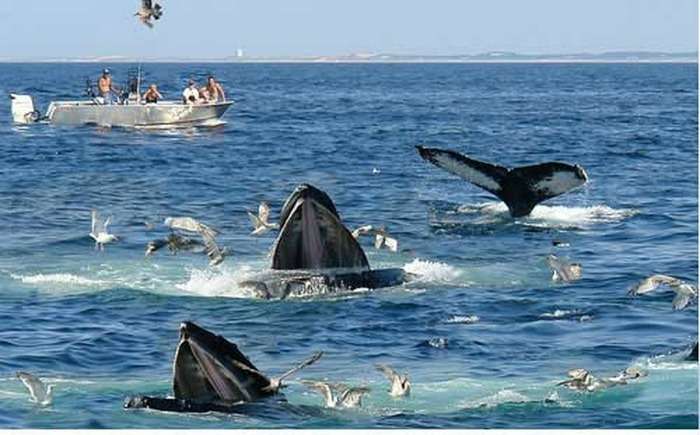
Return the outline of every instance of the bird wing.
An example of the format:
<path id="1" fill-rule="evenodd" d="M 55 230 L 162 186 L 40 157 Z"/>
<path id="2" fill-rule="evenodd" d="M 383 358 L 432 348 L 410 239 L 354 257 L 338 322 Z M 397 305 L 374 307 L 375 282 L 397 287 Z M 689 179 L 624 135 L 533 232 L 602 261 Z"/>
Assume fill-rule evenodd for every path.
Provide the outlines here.
<path id="1" fill-rule="evenodd" d="M 384 245 L 386 240 L 385 236 L 379 233 L 378 232 L 375 236 L 375 241 L 374 245 L 375 249 L 381 249 L 383 245 Z"/>
<path id="2" fill-rule="evenodd" d="M 319 360 L 323 356 L 323 352 L 316 352 L 316 353 L 295 367 L 291 369 L 284 373 L 278 378 L 280 382 L 286 378 L 292 375 L 300 370 L 313 364 Z"/>
<path id="3" fill-rule="evenodd" d="M 352 234 L 353 238 L 357 239 L 362 236 L 366 234 L 367 234 L 373 230 L 373 226 L 371 225 L 365 225 L 360 227 L 359 227 L 352 231 L 351 235 Z"/>
<path id="4" fill-rule="evenodd" d="M 260 221 L 267 225 L 269 217 L 270 213 L 270 209 L 269 205 L 265 202 L 261 202 L 259 206 L 258 214 Z"/>
<path id="5" fill-rule="evenodd" d="M 250 219 L 251 223 L 255 230 L 256 230 L 263 226 L 263 225 L 260 218 L 250 211 L 246 211 Z"/>
<path id="6" fill-rule="evenodd" d="M 323 396 L 326 402 L 329 403 L 333 401 L 333 394 L 330 386 L 328 383 L 316 381 L 301 381 L 302 384 L 306 386 L 310 389 L 319 393 Z"/>
<path id="7" fill-rule="evenodd" d="M 210 265 L 215 266 L 223 262 L 224 258 L 224 254 L 217 244 L 214 238 L 208 232 L 202 232 L 201 235 L 204 241 L 205 249 L 207 255 L 210 260 Z"/>
<path id="8" fill-rule="evenodd" d="M 676 310 L 681 310 L 687 307 L 691 300 L 691 294 L 680 290 L 676 290 L 676 294 L 672 302 L 673 308 Z"/>
<path id="9" fill-rule="evenodd" d="M 393 252 L 397 252 L 398 250 L 398 243 L 397 239 L 387 236 L 385 236 L 385 238 L 384 243 L 389 250 Z"/>
<path id="10" fill-rule="evenodd" d="M 18 372 L 17 376 L 27 388 L 29 392 L 32 399 L 36 402 L 40 403 L 45 401 L 47 394 L 47 390 L 45 385 L 39 378 L 32 374 L 27 372 Z"/>
<path id="11" fill-rule="evenodd" d="M 399 373 L 389 366 L 384 364 L 376 364 L 375 367 L 376 369 L 384 374 L 389 381 L 393 382 L 395 378 L 399 377 Z"/>
<path id="12" fill-rule="evenodd" d="M 142 0 L 142 8 L 145 10 L 151 10 L 152 8 L 152 0 Z"/>
<path id="13" fill-rule="evenodd" d="M 359 404 L 362 396 L 370 391 L 370 389 L 366 387 L 353 387 L 347 389 L 342 392 L 340 399 L 342 403 Z"/>
<path id="14" fill-rule="evenodd" d="M 109 216 L 105 221 L 103 225 L 104 231 L 106 234 L 108 231 L 108 227 L 111 222 L 111 220 L 112 216 Z"/>
<path id="15" fill-rule="evenodd" d="M 99 219 L 98 213 L 96 210 L 92 210 L 91 215 L 91 234 L 96 235 L 97 235 L 97 231 L 96 231 L 98 223 L 98 219 Z"/>

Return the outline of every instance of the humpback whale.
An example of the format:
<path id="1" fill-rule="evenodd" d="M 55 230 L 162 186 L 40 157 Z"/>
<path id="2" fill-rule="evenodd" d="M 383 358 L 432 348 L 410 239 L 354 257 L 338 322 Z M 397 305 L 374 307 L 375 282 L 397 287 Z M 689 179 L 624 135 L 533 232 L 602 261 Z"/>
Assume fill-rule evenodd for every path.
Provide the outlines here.
<path id="1" fill-rule="evenodd" d="M 303 368 L 317 362 L 321 357 L 323 352 L 318 352 L 302 363 L 277 378 L 269 378 L 257 369 L 235 344 L 191 322 L 183 322 L 180 327 L 180 338 L 175 354 L 173 366 L 173 397 L 136 396 L 127 399 L 124 404 L 124 408 L 145 408 L 163 411 L 180 412 L 232 412 L 237 405 L 258 400 L 278 394 L 285 386 L 282 381 Z"/>
<path id="2" fill-rule="evenodd" d="M 500 166 L 476 160 L 454 151 L 416 146 L 418 152 L 422 158 L 439 167 L 466 180 L 475 185 L 493 194 L 503 201 L 507 206 L 511 216 L 516 217 L 522 217 L 528 215 L 537 204 L 565 193 L 584 184 L 589 180 L 585 171 L 581 166 L 558 162 L 550 162 L 510 169 Z"/>
<path id="3" fill-rule="evenodd" d="M 326 193 L 311 185 L 304 184 L 297 187 L 285 202 L 280 213 L 279 234 L 273 245 L 271 270 L 252 279 L 238 284 L 242 287 L 250 289 L 259 297 L 266 299 L 284 299 L 288 297 L 299 297 L 333 293 L 361 288 L 371 289 L 398 285 L 406 281 L 410 276 L 402 269 L 392 269 L 372 270 L 365 254 L 358 242 L 343 224 L 334 203 Z"/>

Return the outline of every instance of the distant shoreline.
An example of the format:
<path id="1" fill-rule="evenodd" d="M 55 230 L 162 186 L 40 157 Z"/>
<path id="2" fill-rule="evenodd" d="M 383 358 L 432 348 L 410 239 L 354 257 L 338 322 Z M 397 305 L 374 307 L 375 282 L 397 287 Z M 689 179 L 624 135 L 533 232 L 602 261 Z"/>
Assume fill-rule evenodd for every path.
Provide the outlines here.
<path id="1" fill-rule="evenodd" d="M 375 61 L 343 60 L 326 61 L 281 59 L 277 60 L 268 59 L 254 60 L 207 60 L 203 59 L 183 60 L 138 60 L 134 59 L 122 60 L 51 60 L 0 60 L 0 64 L 138 64 L 263 64 L 352 64 L 359 65 L 386 64 L 697 64 L 699 59 L 647 60 L 529 60 L 430 60 L 379 60 Z"/>
<path id="2" fill-rule="evenodd" d="M 525 54 L 498 51 L 469 55 L 407 55 L 384 53 L 358 53 L 346 55 L 282 56 L 226 56 L 218 58 L 185 58 L 171 57 L 140 59 L 129 56 L 114 55 L 71 58 L 33 58 L 21 59 L 8 57 L 4 58 L 0 57 L 0 63 L 157 63 L 188 63 L 211 64 L 253 63 L 282 64 L 500 64 L 526 63 L 531 64 L 594 63 L 698 63 L 698 52 L 671 52 L 629 51 L 594 53 L 546 54 Z"/>

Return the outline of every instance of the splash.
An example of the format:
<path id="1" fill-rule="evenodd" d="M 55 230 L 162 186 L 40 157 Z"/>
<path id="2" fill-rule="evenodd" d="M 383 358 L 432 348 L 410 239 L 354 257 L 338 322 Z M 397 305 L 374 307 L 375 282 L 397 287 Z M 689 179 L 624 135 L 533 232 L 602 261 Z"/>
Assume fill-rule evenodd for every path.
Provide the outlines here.
<path id="1" fill-rule="evenodd" d="M 455 282 L 462 274 L 462 272 L 456 268 L 445 263 L 435 262 L 423 260 L 417 258 L 403 266 L 403 269 L 407 272 L 418 276 L 418 280 L 424 282 L 446 283 Z"/>
<path id="2" fill-rule="evenodd" d="M 615 209 L 605 205 L 599 205 L 584 207 L 577 207 L 558 205 L 551 206 L 541 204 L 536 206 L 528 216 L 516 219 L 515 222 L 526 226 L 545 228 L 585 228 L 596 224 L 618 222 L 636 215 L 640 211 L 633 209 Z M 461 214 L 474 215 L 479 215 L 471 224 L 484 224 L 505 223 L 510 219 L 507 207 L 503 202 L 487 202 L 476 204 L 469 204 L 458 207 L 457 212 Z"/>
<path id="3" fill-rule="evenodd" d="M 255 296 L 251 290 L 238 287 L 238 283 L 247 279 L 255 270 L 250 266 L 241 266 L 239 269 L 233 270 L 228 269 L 216 270 L 207 269 L 203 270 L 195 269 L 191 269 L 189 279 L 185 282 L 180 284 L 176 284 L 176 288 L 184 292 L 200 296 L 211 297 L 246 298 L 252 298 Z"/>
<path id="4" fill-rule="evenodd" d="M 536 227 L 551 228 L 559 228 L 588 227 L 596 224 L 618 222 L 638 214 L 638 210 L 630 209 L 614 209 L 605 205 L 599 205 L 587 207 L 579 207 L 557 206 L 538 205 L 533 210 L 522 222 L 525 225 Z"/>

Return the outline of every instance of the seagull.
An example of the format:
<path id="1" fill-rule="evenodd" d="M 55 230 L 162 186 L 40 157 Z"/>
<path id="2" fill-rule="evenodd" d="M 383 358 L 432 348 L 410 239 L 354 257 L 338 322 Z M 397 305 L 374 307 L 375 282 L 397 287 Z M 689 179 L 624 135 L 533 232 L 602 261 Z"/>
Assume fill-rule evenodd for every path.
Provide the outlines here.
<path id="1" fill-rule="evenodd" d="M 167 246 L 171 253 L 174 254 L 182 250 L 194 250 L 203 246 L 203 243 L 193 239 L 172 232 L 166 239 L 159 239 L 150 241 L 147 245 L 145 256 L 150 256 L 162 248 Z"/>
<path id="2" fill-rule="evenodd" d="M 29 391 L 31 397 L 31 401 L 41 406 L 49 406 L 52 402 L 53 385 L 46 386 L 38 377 L 30 373 L 21 371 L 16 373 L 17 378 L 24 384 Z"/>
<path id="3" fill-rule="evenodd" d="M 324 398 L 326 407 L 331 408 L 336 408 L 340 407 L 347 408 L 353 408 L 360 407 L 362 396 L 371 390 L 365 387 L 349 387 L 343 384 L 334 384 L 317 381 L 301 381 L 307 387 L 322 394 Z"/>
<path id="4" fill-rule="evenodd" d="M 373 235 L 375 238 L 375 249 L 382 249 L 384 247 L 393 252 L 398 252 L 398 241 L 387 233 L 385 227 L 375 228 L 371 225 L 364 225 L 351 232 L 352 236 L 357 240 L 364 235 Z"/>
<path id="5" fill-rule="evenodd" d="M 269 379 L 269 385 L 263 388 L 264 391 L 276 394 L 282 389 L 287 387 L 281 382 L 285 379 L 296 373 L 302 369 L 315 363 L 323 356 L 323 352 L 316 352 L 315 354 L 301 363 L 284 373 L 280 376 L 275 378 L 274 377 Z M 268 378 L 264 374 L 241 362 L 232 360 L 232 363 L 243 370 L 262 376 L 264 378 Z"/>
<path id="6" fill-rule="evenodd" d="M 556 282 L 558 281 L 569 282 L 581 279 L 582 273 L 582 266 L 578 263 L 568 263 L 565 261 L 560 259 L 554 255 L 549 254 L 546 259 L 546 260 L 553 273 L 552 280 Z"/>
<path id="7" fill-rule="evenodd" d="M 626 385 L 628 381 L 647 376 L 647 373 L 635 367 L 628 367 L 617 375 L 613 377 L 599 379 L 591 375 L 589 371 L 580 368 L 571 370 L 567 373 L 569 379 L 558 383 L 557 385 L 565 385 L 569 388 L 581 391 L 593 392 L 605 388 L 621 385 Z"/>
<path id="8" fill-rule="evenodd" d="M 254 229 L 251 234 L 256 236 L 264 234 L 270 230 L 279 228 L 279 225 L 275 223 L 270 223 L 268 222 L 270 211 L 269 205 L 265 202 L 261 202 L 258 209 L 258 213 L 257 217 L 252 211 L 247 211 Z"/>
<path id="9" fill-rule="evenodd" d="M 165 219 L 164 224 L 172 230 L 177 230 L 197 234 L 202 238 L 206 253 L 210 261 L 210 266 L 215 266 L 221 264 L 227 254 L 226 250 L 219 247 L 215 239 L 219 231 L 190 217 L 169 217 Z"/>
<path id="10" fill-rule="evenodd" d="M 401 375 L 392 368 L 383 364 L 377 364 L 375 367 L 387 377 L 391 384 L 390 390 L 389 391 L 391 396 L 396 397 L 402 397 L 410 395 L 411 385 L 407 374 Z"/>
<path id="11" fill-rule="evenodd" d="M 109 217 L 103 222 L 96 210 L 92 210 L 92 222 L 90 236 L 96 241 L 95 248 L 97 249 L 104 250 L 104 245 L 119 240 L 116 236 L 108 233 L 108 227 L 111 221 L 111 216 Z"/>
<path id="12" fill-rule="evenodd" d="M 676 294 L 672 302 L 674 310 L 681 310 L 685 308 L 698 298 L 698 291 L 697 287 L 679 279 L 668 275 L 657 274 L 647 277 L 629 290 L 628 294 L 632 296 L 636 296 L 649 293 L 661 286 L 666 286 L 673 290 Z"/>
<path id="13" fill-rule="evenodd" d="M 140 9 L 133 16 L 138 16 L 140 21 L 149 28 L 153 28 L 153 24 L 151 21 L 151 19 L 159 20 L 162 15 L 163 8 L 157 3 L 153 4 L 153 0 L 142 0 Z"/>

